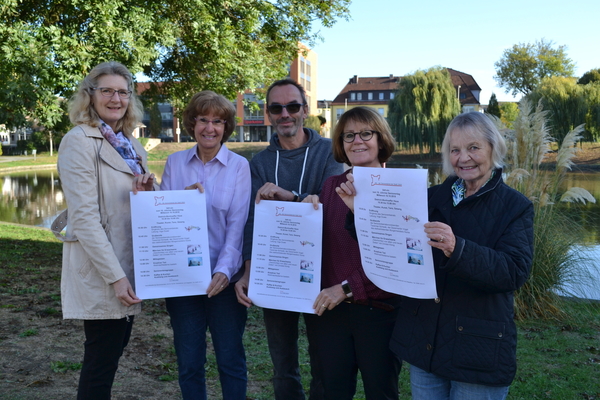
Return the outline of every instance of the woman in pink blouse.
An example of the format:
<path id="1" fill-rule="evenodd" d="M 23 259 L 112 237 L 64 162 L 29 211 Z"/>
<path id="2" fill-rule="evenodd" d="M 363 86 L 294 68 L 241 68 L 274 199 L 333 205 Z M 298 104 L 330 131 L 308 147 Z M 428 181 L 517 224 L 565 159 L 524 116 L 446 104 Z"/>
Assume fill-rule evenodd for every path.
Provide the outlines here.
<path id="1" fill-rule="evenodd" d="M 206 355 L 206 330 L 210 329 L 222 388 L 223 400 L 245 400 L 247 381 L 246 361 L 242 339 L 247 315 L 246 308 L 237 301 L 233 285 L 241 276 L 243 231 L 249 208 L 251 186 L 249 164 L 245 158 L 228 150 L 224 144 L 235 129 L 235 109 L 231 101 L 211 91 L 202 91 L 193 96 L 183 114 L 183 124 L 187 132 L 196 139 L 197 145 L 188 150 L 177 152 L 168 157 L 161 184 L 161 190 L 197 189 L 206 193 L 206 200 L 212 280 L 205 295 L 178 297 L 165 299 L 174 333 L 174 341 L 179 367 L 179 383 L 184 399 L 206 399 L 205 371 Z"/>
<path id="2" fill-rule="evenodd" d="M 315 316 L 306 319 L 308 335 L 315 347 L 326 399 L 352 400 L 356 389 L 357 373 L 360 369 L 367 399 L 398 399 L 398 380 L 401 364 L 389 349 L 389 343 L 397 314 L 397 296 L 379 289 L 366 276 L 362 267 L 358 244 L 345 229 L 345 222 L 349 209 L 337 193 L 348 181 L 349 170 L 342 174 L 330 177 L 324 184 L 320 199 L 316 195 L 304 201 L 316 203 L 319 199 L 323 206 L 324 217 L 322 269 L 322 290 L 314 302 Z M 375 110 L 365 107 L 356 107 L 343 114 L 336 126 L 332 137 L 334 158 L 351 166 L 372 167 L 381 168 L 395 150 L 395 143 L 387 123 Z"/>

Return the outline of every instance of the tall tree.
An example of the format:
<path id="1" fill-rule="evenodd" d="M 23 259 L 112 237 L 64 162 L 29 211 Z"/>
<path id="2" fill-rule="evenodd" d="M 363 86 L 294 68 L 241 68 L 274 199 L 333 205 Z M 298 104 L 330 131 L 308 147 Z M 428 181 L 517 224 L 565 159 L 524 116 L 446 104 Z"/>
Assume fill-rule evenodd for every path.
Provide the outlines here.
<path id="1" fill-rule="evenodd" d="M 501 112 L 495 93 L 492 93 L 489 102 L 486 112 L 499 118 L 501 117 Z"/>
<path id="2" fill-rule="evenodd" d="M 500 105 L 501 113 L 501 120 L 507 128 L 512 129 L 514 122 L 517 118 L 519 114 L 519 107 L 517 103 L 513 102 L 505 102 Z"/>
<path id="3" fill-rule="evenodd" d="M 321 1 L 271 0 L 267 1 L 245 0 L 230 1 L 222 0 L 117 0 L 110 2 L 99 0 L 4 0 L 0 6 L 0 88 L 0 122 L 14 128 L 35 122 L 50 131 L 55 130 L 65 118 L 65 101 L 76 89 L 78 82 L 98 63 L 109 60 L 120 61 L 134 73 L 143 72 L 152 79 L 164 83 L 147 94 L 164 95 L 177 106 L 185 104 L 192 93 L 204 89 L 213 89 L 232 99 L 237 92 L 261 86 L 271 80 L 285 76 L 288 63 L 297 56 L 299 40 L 311 45 L 320 36 L 311 32 L 313 23 L 319 22 L 324 26 L 331 26 L 338 17 L 346 17 L 350 0 Z"/>
<path id="4" fill-rule="evenodd" d="M 577 83 L 583 85 L 593 82 L 600 82 L 600 68 L 596 69 L 593 69 L 587 72 L 579 79 Z"/>
<path id="5" fill-rule="evenodd" d="M 434 67 L 424 71 L 420 69 L 411 75 L 404 76 L 399 83 L 398 91 L 394 99 L 390 101 L 390 106 L 388 116 L 392 130 L 396 132 L 398 144 L 408 147 L 418 146 L 421 154 L 426 146 L 431 154 L 435 153 L 441 143 L 447 126 L 454 117 L 460 113 L 460 104 L 447 69 L 440 67 Z"/>
<path id="6" fill-rule="evenodd" d="M 544 79 L 537 89 L 527 96 L 528 100 L 533 104 L 537 104 L 540 99 L 542 100 L 543 108 L 549 112 L 549 118 L 556 139 L 560 144 L 564 136 L 576 127 L 582 124 L 586 124 L 583 134 L 583 140 L 588 141 L 595 141 L 598 137 L 598 130 L 599 126 L 593 115 L 593 109 L 595 102 L 596 88 L 600 89 L 600 85 L 596 84 L 584 85 L 578 85 L 575 78 L 553 77 Z"/>
<path id="7" fill-rule="evenodd" d="M 506 93 L 512 92 L 513 97 L 519 93 L 526 95 L 533 91 L 540 83 L 543 78 L 555 76 L 571 77 L 574 73 L 575 65 L 571 59 L 566 55 L 566 46 L 562 45 L 554 49 L 553 42 L 542 39 L 533 44 L 527 43 L 523 43 L 515 45 L 510 49 L 504 51 L 501 59 L 495 63 L 496 73 L 495 79 L 501 87 L 505 88 Z"/>

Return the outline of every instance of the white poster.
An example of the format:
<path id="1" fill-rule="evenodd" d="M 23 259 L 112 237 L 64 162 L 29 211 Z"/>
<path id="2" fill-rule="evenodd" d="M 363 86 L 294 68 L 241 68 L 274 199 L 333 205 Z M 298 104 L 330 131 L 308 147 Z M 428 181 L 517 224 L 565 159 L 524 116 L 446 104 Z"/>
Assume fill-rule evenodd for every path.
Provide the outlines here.
<path id="1" fill-rule="evenodd" d="M 196 190 L 178 190 L 176 191 L 159 191 L 130 193 L 134 255 L 135 285 L 136 295 L 141 299 L 163 298 L 206 294 L 206 290 L 211 281 L 211 271 L 206 214 L 206 195 Z"/>
<path id="2" fill-rule="evenodd" d="M 312 306 L 316 297 L 320 293 L 321 279 L 322 223 L 323 218 L 322 205 L 315 211 L 312 204 L 263 200 L 255 205 L 254 226 L 251 267 L 248 295 L 255 305 L 266 308 L 309 313 L 314 313 Z"/>
<path id="3" fill-rule="evenodd" d="M 427 244 L 428 239 L 425 234 L 423 225 L 428 221 L 427 180 L 427 169 L 396 169 L 355 167 L 353 173 L 355 180 L 354 184 L 357 194 L 355 198 L 355 222 L 360 249 L 362 264 L 367 277 L 380 288 L 386 291 L 410 297 L 424 299 L 437 297 L 431 246 Z"/>

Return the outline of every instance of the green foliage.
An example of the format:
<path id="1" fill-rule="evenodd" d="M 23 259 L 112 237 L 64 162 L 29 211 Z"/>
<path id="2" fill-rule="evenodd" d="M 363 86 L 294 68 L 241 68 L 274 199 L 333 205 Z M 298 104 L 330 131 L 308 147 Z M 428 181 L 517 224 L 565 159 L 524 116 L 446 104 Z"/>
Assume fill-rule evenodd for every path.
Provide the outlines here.
<path id="1" fill-rule="evenodd" d="M 304 127 L 306 127 L 314 130 L 319 133 L 321 129 L 321 121 L 318 116 L 311 115 L 306 118 L 304 122 Z"/>
<path id="2" fill-rule="evenodd" d="M 511 92 L 514 97 L 519 93 L 526 95 L 535 90 L 543 78 L 555 76 L 571 77 L 574 73 L 575 65 L 571 59 L 569 59 L 566 53 L 566 46 L 562 45 L 557 48 L 553 48 L 553 42 L 542 39 L 533 44 L 529 43 L 522 43 L 515 45 L 511 48 L 504 51 L 501 59 L 495 63 L 496 73 L 495 79 L 498 83 L 500 87 L 504 87 L 507 93 Z"/>
<path id="3" fill-rule="evenodd" d="M 36 329 L 29 329 L 23 332 L 18 336 L 22 337 L 25 337 L 34 336 L 38 334 L 38 330 Z"/>
<path id="4" fill-rule="evenodd" d="M 515 294 L 515 307 L 517 318 L 557 318 L 564 317 L 561 298 L 557 294 L 557 290 L 566 288 L 568 283 L 577 280 L 584 282 L 586 271 L 585 263 L 589 262 L 578 251 L 573 251 L 581 241 L 584 233 L 583 227 L 565 213 L 564 206 L 558 204 L 564 193 L 563 182 L 566 171 L 570 169 L 583 126 L 580 125 L 565 135 L 557 155 L 555 171 L 541 171 L 540 166 L 545 154 L 550 151 L 550 145 L 554 140 L 551 136 L 548 121 L 548 111 L 544 111 L 540 101 L 534 111 L 528 98 L 520 101 L 518 117 L 514 124 L 514 130 L 505 132 L 509 149 L 507 157 L 507 183 L 521 192 L 533 201 L 535 214 L 534 221 L 534 256 L 530 279 Z M 583 202 L 596 200 L 588 192 L 580 188 L 570 188 L 571 198 Z"/>
<path id="5" fill-rule="evenodd" d="M 544 78 L 537 88 L 528 95 L 530 102 L 536 103 L 542 100 L 544 108 L 550 112 L 550 119 L 557 141 L 562 142 L 565 133 L 584 123 L 586 124 L 586 130 L 583 134 L 583 141 L 596 141 L 600 139 L 600 83 L 592 83 L 584 85 L 577 84 L 575 78 L 556 77 Z"/>
<path id="6" fill-rule="evenodd" d="M 149 109 L 150 123 L 149 125 L 150 137 L 158 138 L 162 131 L 162 117 L 160 112 L 159 107 L 157 102 L 151 102 L 148 107 Z"/>
<path id="7" fill-rule="evenodd" d="M 518 104 L 513 102 L 505 102 L 500 105 L 501 115 L 501 121 L 507 128 L 512 129 L 514 122 L 518 116 L 519 112 Z"/>
<path id="8" fill-rule="evenodd" d="M 70 371 L 77 371 L 81 369 L 83 364 L 69 361 L 54 361 L 50 363 L 51 370 L 56 373 L 66 373 Z"/>
<path id="9" fill-rule="evenodd" d="M 181 110 L 191 95 L 198 90 L 212 89 L 232 99 L 238 91 L 263 85 L 271 80 L 286 76 L 288 63 L 297 55 L 299 40 L 312 45 L 320 35 L 313 33 L 313 23 L 331 27 L 337 18 L 347 18 L 349 0 L 308 0 L 301 2 L 290 0 L 263 1 L 239 0 L 234 2 L 179 0 L 166 1 L 150 0 L 83 1 L 77 0 L 5 0 L 0 8 L 0 113 L 0 121 L 11 127 L 25 126 L 32 121 L 45 128 L 45 132 L 59 134 L 68 124 L 65 99 L 70 98 L 80 81 L 99 62 L 114 60 L 123 63 L 135 74 L 141 72 L 162 85 L 147 94 L 163 94 L 175 106 Z"/>
<path id="10" fill-rule="evenodd" d="M 418 147 L 421 154 L 426 146 L 430 154 L 434 154 L 442 141 L 446 128 L 453 118 L 460 113 L 460 105 L 448 71 L 441 67 L 434 67 L 424 71 L 420 70 L 411 75 L 404 76 L 400 82 L 397 93 L 394 99 L 390 101 L 388 119 L 390 126 L 397 136 L 397 142 L 401 145 L 409 148 Z"/>
<path id="11" fill-rule="evenodd" d="M 489 102 L 486 112 L 491 115 L 493 115 L 499 118 L 501 117 L 501 112 L 495 93 L 492 93 Z"/>
<path id="12" fill-rule="evenodd" d="M 21 152 L 27 151 L 30 155 L 32 150 L 36 149 L 35 143 L 31 141 L 27 140 L 18 140 L 17 143 L 17 150 Z"/>
<path id="13" fill-rule="evenodd" d="M 596 69 L 593 69 L 585 73 L 577 82 L 579 84 L 583 85 L 594 82 L 600 82 L 600 68 Z"/>

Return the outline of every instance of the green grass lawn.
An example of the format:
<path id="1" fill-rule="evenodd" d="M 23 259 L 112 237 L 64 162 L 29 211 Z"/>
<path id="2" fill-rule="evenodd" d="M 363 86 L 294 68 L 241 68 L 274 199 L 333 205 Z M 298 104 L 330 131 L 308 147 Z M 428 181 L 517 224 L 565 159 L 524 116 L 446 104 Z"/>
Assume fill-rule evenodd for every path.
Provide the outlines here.
<path id="1" fill-rule="evenodd" d="M 563 320 L 532 320 L 518 321 L 518 372 L 509 394 L 508 399 L 600 399 L 600 303 L 567 301 L 565 305 L 567 317 Z M 6 333 L 0 334 L 0 346 L 13 340 L 22 341 L 43 337 L 48 331 L 44 321 L 54 324 L 60 319 L 60 291 L 61 245 L 47 230 L 0 223 L 0 308 L 10 312 L 11 318 L 18 313 L 32 314 L 28 323 L 13 334 Z M 272 368 L 268 352 L 261 309 L 254 307 L 249 310 L 245 339 L 249 376 L 249 399 L 273 399 L 271 381 Z M 172 348 L 170 332 L 159 334 L 152 327 L 168 325 L 168 319 L 162 301 L 144 301 L 145 314 L 137 320 L 134 330 L 135 341 L 143 343 L 162 343 L 162 349 L 156 356 L 160 365 L 160 371 L 150 370 L 145 378 L 155 383 L 176 380 L 176 360 Z M 56 382 L 67 373 L 77 377 L 77 358 L 67 362 L 60 359 L 50 359 L 47 373 Z M 214 354 L 209 351 L 208 370 L 209 388 L 216 393 L 220 392 Z M 309 366 L 305 335 L 301 334 L 301 367 L 304 386 L 308 388 Z M 407 371 L 404 367 L 400 377 L 400 388 L 401 398 L 407 398 L 410 393 Z M 355 399 L 365 398 L 360 384 Z M 10 326 L 11 319 L 0 320 L 0 326 Z M 73 335 L 80 334 L 79 328 L 75 326 Z"/>

